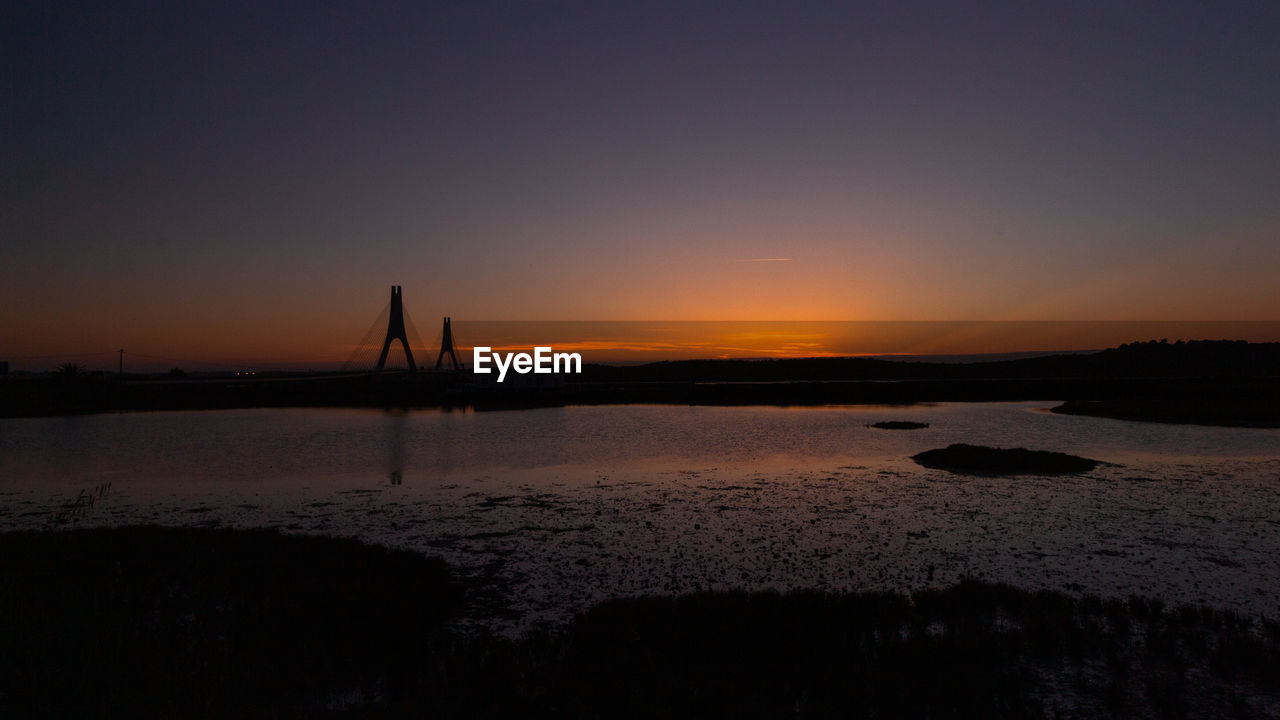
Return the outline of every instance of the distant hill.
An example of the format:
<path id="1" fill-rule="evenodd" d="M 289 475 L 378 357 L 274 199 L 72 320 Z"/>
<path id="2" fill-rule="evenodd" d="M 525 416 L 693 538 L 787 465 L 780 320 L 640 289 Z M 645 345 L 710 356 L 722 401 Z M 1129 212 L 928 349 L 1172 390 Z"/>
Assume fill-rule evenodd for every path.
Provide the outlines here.
<path id="1" fill-rule="evenodd" d="M 1098 373 L 1105 377 L 1188 377 L 1211 378 L 1256 378 L 1280 376 L 1280 343 L 1250 343 L 1243 341 L 1205 341 L 1184 342 L 1153 341 L 1130 343 L 1090 356 Z"/>
<path id="2" fill-rule="evenodd" d="M 581 376 L 570 380 L 593 382 L 746 382 L 896 380 L 939 380 L 1061 378 L 1247 378 L 1280 377 L 1280 343 L 1255 343 L 1210 340 L 1185 342 L 1150 341 L 1132 343 L 1094 353 L 1070 353 L 1019 359 L 961 363 L 949 362 L 906 361 L 857 357 L 743 360 L 703 360 L 669 361 L 629 366 L 586 365 Z"/>

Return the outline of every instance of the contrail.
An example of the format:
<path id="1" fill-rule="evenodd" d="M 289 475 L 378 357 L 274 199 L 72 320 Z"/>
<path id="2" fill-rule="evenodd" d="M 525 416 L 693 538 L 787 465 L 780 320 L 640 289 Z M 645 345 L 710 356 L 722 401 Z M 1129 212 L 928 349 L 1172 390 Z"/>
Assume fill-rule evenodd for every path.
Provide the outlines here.
<path id="1" fill-rule="evenodd" d="M 734 260 L 733 262 L 745 263 L 768 262 L 788 262 L 793 260 L 793 258 L 750 258 L 748 259 L 742 259 Z"/>

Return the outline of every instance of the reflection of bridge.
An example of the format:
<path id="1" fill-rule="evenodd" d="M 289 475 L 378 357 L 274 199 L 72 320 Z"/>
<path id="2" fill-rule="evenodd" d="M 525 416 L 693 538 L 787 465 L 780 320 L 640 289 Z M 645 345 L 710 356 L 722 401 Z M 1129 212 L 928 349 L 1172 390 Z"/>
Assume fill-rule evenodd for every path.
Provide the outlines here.
<path id="1" fill-rule="evenodd" d="M 376 375 L 394 367 L 388 368 L 388 361 L 393 341 L 399 340 L 405 359 L 407 372 L 411 374 L 427 371 L 425 367 L 419 367 L 414 360 L 413 348 L 417 346 L 421 355 L 425 349 L 418 336 L 411 319 L 403 306 L 401 286 L 392 286 L 390 304 L 384 308 L 362 341 L 355 349 L 342 370 L 350 372 L 371 372 Z M 451 325 L 451 318 L 444 317 L 436 363 L 432 372 L 457 372 L 464 369 L 456 354 Z M 377 337 L 379 328 L 383 326 L 384 320 L 386 330 L 379 349 L 371 340 Z M 445 369 L 446 355 L 449 367 Z"/>

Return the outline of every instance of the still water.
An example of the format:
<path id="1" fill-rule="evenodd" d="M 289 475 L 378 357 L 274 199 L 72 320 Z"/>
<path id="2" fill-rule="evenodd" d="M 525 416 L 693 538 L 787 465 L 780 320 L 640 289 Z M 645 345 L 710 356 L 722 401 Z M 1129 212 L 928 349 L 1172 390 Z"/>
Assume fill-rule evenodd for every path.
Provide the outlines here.
<path id="1" fill-rule="evenodd" d="M 889 407 L 867 406 L 810 408 L 641 406 L 568 407 L 504 412 L 378 411 L 343 409 L 257 409 L 0 420 L 0 529 L 155 523 L 280 527 L 286 530 L 350 535 L 442 556 L 495 591 L 501 611 L 481 621 L 510 629 L 559 619 L 607 596 L 731 588 L 912 589 L 972 575 L 1030 586 L 1121 596 L 1138 592 L 1280 616 L 1280 431 L 1139 423 L 1048 414 L 1045 403 L 981 403 Z M 1067 477 L 970 478 L 915 466 L 910 455 L 955 442 L 1058 450 L 1106 462 L 1093 472 Z M 890 432 L 866 426 L 880 420 L 918 420 L 930 428 Z"/>

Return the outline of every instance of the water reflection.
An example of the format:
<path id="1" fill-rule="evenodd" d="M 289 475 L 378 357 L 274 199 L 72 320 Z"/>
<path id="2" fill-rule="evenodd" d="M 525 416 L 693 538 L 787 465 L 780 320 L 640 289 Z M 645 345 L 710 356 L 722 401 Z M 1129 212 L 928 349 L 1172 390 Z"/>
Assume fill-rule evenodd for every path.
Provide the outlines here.
<path id="1" fill-rule="evenodd" d="M 67 524 L 215 524 L 351 536 L 440 556 L 464 571 L 508 582 L 522 618 L 554 621 L 608 596 L 727 588 L 912 589 L 977 576 L 1033 587 L 1075 586 L 1094 594 L 1152 593 L 1181 602 L 1202 602 L 1273 614 L 1280 601 L 1280 512 L 1279 430 L 1146 424 L 1035 412 L 1047 402 L 803 408 L 667 406 L 591 406 L 484 412 L 280 409 L 145 413 L 67 418 L 0 419 L 0 530 L 43 528 L 62 513 Z M 1059 451 L 1113 463 L 1079 475 L 1049 478 L 959 477 L 922 468 L 908 458 L 917 453 L 958 443 Z M 921 422 L 929 426 L 904 432 L 866 427 L 877 422 Z"/>
<path id="2" fill-rule="evenodd" d="M 539 469 L 572 465 L 590 469 L 590 481 L 628 466 L 644 466 L 658 473 L 708 467 L 779 465 L 785 469 L 823 471 L 833 466 L 903 464 L 904 471 L 916 472 L 911 455 L 955 443 L 1053 450 L 1131 466 L 1133 476 L 1152 463 L 1201 465 L 1215 458 L 1276 459 L 1280 430 L 1158 425 L 1032 412 L 1047 403 L 983 403 L 895 408 L 870 406 L 817 408 L 638 406 L 577 407 L 488 412 L 419 410 L 279 409 L 141 413 L 60 418 L 0 419 L 0 509 L 8 503 L 3 493 L 30 490 L 74 497 L 80 489 L 115 480 L 117 489 L 145 484 L 171 491 L 219 485 L 265 485 L 271 494 L 286 487 L 404 482 L 426 486 L 481 477 L 532 478 Z M 900 433 L 864 427 L 868 423 L 890 421 L 928 422 L 930 427 Z"/>
<path id="3" fill-rule="evenodd" d="M 389 425 L 388 432 L 388 443 L 389 477 L 391 485 L 397 486 L 402 484 L 406 458 L 406 446 L 405 441 L 407 418 L 407 411 L 399 409 L 388 409 L 386 413 Z"/>

